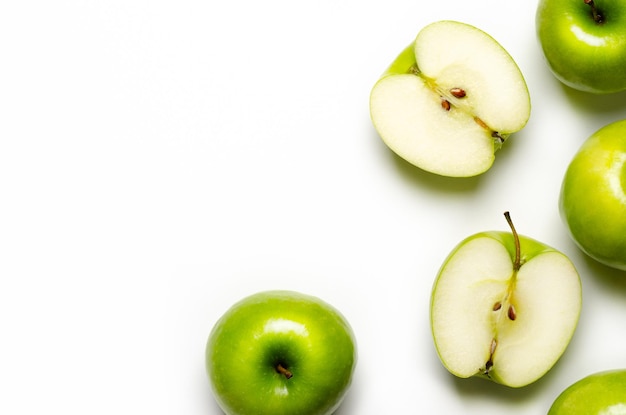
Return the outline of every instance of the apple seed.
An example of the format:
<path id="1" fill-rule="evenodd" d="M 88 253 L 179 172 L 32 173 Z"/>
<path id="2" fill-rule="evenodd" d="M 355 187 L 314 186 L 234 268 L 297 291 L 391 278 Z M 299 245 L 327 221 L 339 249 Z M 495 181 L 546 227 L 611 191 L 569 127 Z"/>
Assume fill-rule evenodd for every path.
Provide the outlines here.
<path id="1" fill-rule="evenodd" d="M 492 309 L 493 311 L 497 311 L 501 309 L 502 305 L 503 304 L 499 301 L 495 303 Z"/>
<path id="2" fill-rule="evenodd" d="M 484 375 L 489 376 L 490 369 L 493 367 L 493 356 L 495 352 L 497 346 L 497 342 L 495 338 L 493 338 L 490 347 L 490 355 L 489 359 L 486 363 L 485 366 Z"/>
<path id="3" fill-rule="evenodd" d="M 442 108 L 446 111 L 450 111 L 451 107 L 451 105 L 449 101 L 443 98 L 442 99 L 441 104 Z"/>
<path id="4" fill-rule="evenodd" d="M 513 321 L 516 319 L 516 313 L 515 309 L 513 305 L 510 305 L 508 309 L 507 315 L 510 320 Z"/>
<path id="5" fill-rule="evenodd" d="M 466 96 L 466 92 L 465 90 L 461 88 L 456 87 L 451 89 L 450 88 L 450 92 L 454 97 L 459 98 L 463 98 Z"/>
<path id="6" fill-rule="evenodd" d="M 485 368 L 484 375 L 489 376 L 489 374 L 490 370 L 493 365 L 493 363 L 491 359 L 490 360 L 486 362 Z"/>

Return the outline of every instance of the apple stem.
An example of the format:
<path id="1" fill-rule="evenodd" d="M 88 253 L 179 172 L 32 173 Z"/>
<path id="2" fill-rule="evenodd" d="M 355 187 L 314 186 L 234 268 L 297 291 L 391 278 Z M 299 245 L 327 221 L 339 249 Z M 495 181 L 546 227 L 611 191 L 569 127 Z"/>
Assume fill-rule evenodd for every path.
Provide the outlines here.
<path id="1" fill-rule="evenodd" d="M 598 10 L 594 1 L 592 0 L 584 0 L 584 3 L 590 6 L 594 22 L 598 23 L 599 24 L 604 22 L 604 19 L 602 15 Z"/>
<path id="2" fill-rule="evenodd" d="M 511 229 L 514 239 L 515 249 L 514 270 L 517 271 L 521 268 L 520 248 L 520 244 L 519 237 L 513 224 L 509 211 L 505 211 L 504 215 Z"/>
<path id="3" fill-rule="evenodd" d="M 287 369 L 280 363 L 278 363 L 276 367 L 276 371 L 281 374 L 285 376 L 286 379 L 290 379 L 293 375 L 293 373 Z"/>

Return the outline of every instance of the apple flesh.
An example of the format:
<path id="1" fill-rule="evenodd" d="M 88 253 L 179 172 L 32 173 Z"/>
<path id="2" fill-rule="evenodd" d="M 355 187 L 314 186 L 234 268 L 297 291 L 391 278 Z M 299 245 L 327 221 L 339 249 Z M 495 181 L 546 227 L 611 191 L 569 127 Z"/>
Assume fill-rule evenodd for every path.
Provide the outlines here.
<path id="1" fill-rule="evenodd" d="M 530 117 L 530 98 L 524 77 L 513 59 L 495 39 L 474 26 L 454 21 L 438 21 L 423 28 L 412 43 L 399 55 L 373 87 L 370 96 L 370 115 L 375 128 L 386 145 L 398 155 L 421 169 L 444 176 L 465 177 L 478 175 L 488 170 L 495 160 L 495 153 L 510 134 L 522 129 Z"/>
<path id="2" fill-rule="evenodd" d="M 461 378 L 482 377 L 510 387 L 522 387 L 539 379 L 555 364 L 567 347 L 578 323 L 582 301 L 581 281 L 575 267 L 564 254 L 533 239 L 517 235 L 507 212 L 512 232 L 495 231 L 478 233 L 463 240 L 449 255 L 442 266 L 434 284 L 431 299 L 431 328 L 436 349 L 443 364 L 449 372 Z"/>
<path id="3" fill-rule="evenodd" d="M 536 31 L 545 57 L 550 69 L 557 79 L 574 89 L 594 93 L 611 93 L 626 90 L 626 15 L 626 0 L 540 0 L 536 12 Z"/>
<path id="4" fill-rule="evenodd" d="M 584 253 L 605 265 L 626 271 L 626 120 L 621 120 L 610 124 L 598 130 L 587 139 L 574 156 L 567 169 L 563 179 L 559 201 L 560 212 L 572 238 Z"/>
<path id="5" fill-rule="evenodd" d="M 307 415 L 330 415 L 338 408 L 348 391 L 357 359 L 356 341 L 349 323 L 339 311 L 319 298 L 292 291 L 266 291 L 246 297 L 231 307 L 216 323 L 210 333 L 206 348 L 206 364 L 208 376 L 218 404 L 227 415 L 253 415 L 261 414 L 284 415 L 298 414 Z"/>
<path id="6" fill-rule="evenodd" d="M 547 415 L 626 415 L 626 369 L 619 369 L 600 372 L 590 375 L 576 382 L 563 391 L 554 402 Z"/>

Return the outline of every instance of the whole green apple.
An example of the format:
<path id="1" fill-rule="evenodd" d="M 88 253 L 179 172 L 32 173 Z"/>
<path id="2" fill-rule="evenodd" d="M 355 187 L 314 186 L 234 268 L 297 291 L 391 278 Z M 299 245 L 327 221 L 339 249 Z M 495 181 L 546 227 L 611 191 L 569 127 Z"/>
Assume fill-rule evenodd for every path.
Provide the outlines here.
<path id="1" fill-rule="evenodd" d="M 540 0 L 536 13 L 536 27 L 539 40 L 550 69 L 561 82 L 575 89 L 595 93 L 610 93 L 626 90 L 626 25 L 626 0 Z"/>
<path id="2" fill-rule="evenodd" d="M 626 119 L 605 126 L 593 134 L 585 141 L 568 166 L 562 184 L 560 196 L 560 213 L 573 239 L 582 250 L 591 257 L 603 264 L 626 271 Z"/>
<path id="3" fill-rule="evenodd" d="M 596 373 L 588 376 L 576 382 L 563 391 L 554 402 L 547 415 L 626 415 L 626 370 L 622 369 Z"/>
<path id="4" fill-rule="evenodd" d="M 333 413 L 341 403 L 350 386 L 357 359 L 356 341 L 350 325 L 338 310 L 318 298 L 293 291 L 265 291 L 246 297 L 231 307 L 216 323 L 209 336 L 206 348 L 206 366 L 210 382 L 218 404 L 227 415 L 293 415 L 327 415 Z"/>
<path id="5" fill-rule="evenodd" d="M 465 239 L 455 247 L 443 263 L 433 287 L 431 299 L 431 329 L 436 349 L 442 363 L 449 372 L 460 378 L 480 377 L 511 387 L 522 387 L 539 379 L 556 363 L 565 350 L 576 329 L 582 305 L 582 294 L 580 278 L 573 264 L 564 254 L 536 240 L 517 234 L 508 213 L 504 213 L 513 232 L 490 231 L 478 233 Z"/>

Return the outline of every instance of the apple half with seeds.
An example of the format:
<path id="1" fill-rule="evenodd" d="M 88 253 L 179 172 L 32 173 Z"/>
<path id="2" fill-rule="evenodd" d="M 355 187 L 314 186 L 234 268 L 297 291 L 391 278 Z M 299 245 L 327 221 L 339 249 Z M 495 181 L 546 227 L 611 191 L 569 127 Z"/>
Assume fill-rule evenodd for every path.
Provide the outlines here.
<path id="1" fill-rule="evenodd" d="M 530 97 L 525 80 L 518 66 L 506 50 L 492 37 L 476 27 L 464 23 L 446 20 L 432 23 L 422 29 L 413 42 L 399 55 L 373 87 L 370 96 L 370 115 L 375 129 L 389 148 L 408 162 L 424 170 L 444 176 L 459 177 L 476 176 L 488 170 L 495 160 L 495 153 L 509 136 L 525 127 L 530 115 Z"/>
<path id="2" fill-rule="evenodd" d="M 431 329 L 438 355 L 448 371 L 461 378 L 482 377 L 504 385 L 516 388 L 525 386 L 539 379 L 552 368 L 565 351 L 576 329 L 582 305 L 582 293 L 580 277 L 572 262 L 562 253 L 535 240 L 517 234 L 507 211 L 505 215 L 512 232 L 493 231 L 478 233 L 463 240 L 449 255 L 442 266 L 434 284 L 431 299 Z"/>

